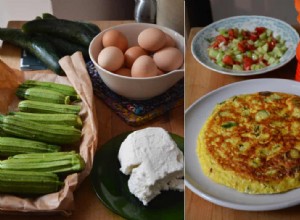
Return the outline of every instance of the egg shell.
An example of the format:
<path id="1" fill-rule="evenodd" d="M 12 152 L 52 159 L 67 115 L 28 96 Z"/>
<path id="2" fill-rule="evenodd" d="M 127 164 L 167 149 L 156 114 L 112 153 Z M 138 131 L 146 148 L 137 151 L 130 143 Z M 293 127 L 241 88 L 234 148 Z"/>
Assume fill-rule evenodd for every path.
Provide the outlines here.
<path id="1" fill-rule="evenodd" d="M 124 62 L 124 56 L 122 51 L 117 47 L 109 46 L 111 47 L 107 47 L 102 50 L 101 51 L 98 56 L 98 64 L 105 69 L 112 72 L 117 70 L 123 66 Z"/>
<path id="2" fill-rule="evenodd" d="M 123 67 L 115 71 L 116 74 L 124 76 L 131 77 L 131 70 L 128 68 Z"/>
<path id="3" fill-rule="evenodd" d="M 162 48 L 165 44 L 167 40 L 166 39 L 166 35 L 164 32 L 157 28 L 147 28 L 140 33 L 138 37 L 138 44 L 143 48 L 146 50 L 153 52 L 154 52 Z"/>
<path id="4" fill-rule="evenodd" d="M 151 57 L 147 55 L 143 55 L 136 59 L 132 66 L 131 73 L 132 77 L 150 77 L 155 76 L 158 74 L 158 70 L 152 57 Z"/>
<path id="5" fill-rule="evenodd" d="M 134 46 L 129 48 L 128 48 L 125 53 L 124 55 L 125 57 L 125 65 L 129 68 L 131 68 L 135 60 L 139 57 L 143 55 L 147 55 L 147 53 L 144 49 L 139 46 Z"/>
<path id="6" fill-rule="evenodd" d="M 158 68 L 158 69 L 157 75 L 159 75 L 157 76 L 162 75 L 166 73 Z"/>
<path id="7" fill-rule="evenodd" d="M 168 47 L 160 50 L 153 55 L 153 59 L 157 67 L 162 70 L 166 72 L 169 72 L 177 69 L 182 66 L 183 62 L 183 55 L 179 49 L 172 47 Z"/>
<path id="8" fill-rule="evenodd" d="M 165 47 L 176 47 L 176 42 L 175 41 L 170 35 L 166 34 L 166 42 L 164 46 Z"/>
<path id="9" fill-rule="evenodd" d="M 112 46 L 118 47 L 120 49 L 124 52 L 127 50 L 128 46 L 128 41 L 125 35 L 121 32 L 117 30 L 108 30 L 103 34 L 102 41 L 103 47 L 107 47 Z"/>

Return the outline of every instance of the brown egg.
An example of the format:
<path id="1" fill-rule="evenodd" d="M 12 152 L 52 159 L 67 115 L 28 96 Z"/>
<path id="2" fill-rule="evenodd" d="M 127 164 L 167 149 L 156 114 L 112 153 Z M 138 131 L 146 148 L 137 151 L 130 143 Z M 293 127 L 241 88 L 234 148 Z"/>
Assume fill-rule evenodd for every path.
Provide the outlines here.
<path id="1" fill-rule="evenodd" d="M 124 52 L 127 50 L 128 46 L 128 41 L 125 35 L 121 32 L 117 30 L 107 30 L 103 35 L 102 39 L 102 43 L 104 47 L 114 46 L 119 48 L 120 49 Z"/>
<path id="2" fill-rule="evenodd" d="M 176 42 L 175 41 L 170 35 L 166 34 L 166 45 L 165 43 L 164 47 L 176 47 Z"/>
<path id="3" fill-rule="evenodd" d="M 172 47 L 168 47 L 160 50 L 153 55 L 153 59 L 157 67 L 162 70 L 166 72 L 169 72 L 173 70 L 177 69 L 182 66 L 183 62 L 183 55 L 179 49 Z"/>
<path id="4" fill-rule="evenodd" d="M 139 46 L 133 46 L 126 50 L 125 55 L 124 53 L 125 59 L 125 65 L 129 68 L 131 68 L 135 60 L 139 57 L 143 55 L 147 55 L 146 51 L 142 48 Z"/>
<path id="5" fill-rule="evenodd" d="M 158 70 L 156 65 L 155 65 L 154 61 L 151 56 L 145 55 L 143 55 L 136 59 L 132 66 L 131 73 L 132 77 L 150 77 L 155 76 L 158 74 Z"/>
<path id="6" fill-rule="evenodd" d="M 159 75 L 157 76 L 162 75 L 166 73 L 158 68 L 158 69 L 157 75 Z"/>
<path id="7" fill-rule="evenodd" d="M 105 48 L 99 53 L 98 58 L 98 64 L 105 69 L 112 72 L 117 70 L 122 67 L 122 66 L 124 63 L 124 56 L 121 50 L 117 47 L 110 46 Z"/>
<path id="8" fill-rule="evenodd" d="M 120 75 L 125 76 L 131 77 L 131 70 L 128 68 L 123 68 L 125 67 L 121 68 L 115 71 L 115 73 Z"/>
<path id="9" fill-rule="evenodd" d="M 143 48 L 146 50 L 153 52 L 154 52 L 160 49 L 165 45 L 166 41 L 166 36 L 164 32 L 157 28 L 147 28 L 140 33 L 138 37 L 138 44 Z"/>

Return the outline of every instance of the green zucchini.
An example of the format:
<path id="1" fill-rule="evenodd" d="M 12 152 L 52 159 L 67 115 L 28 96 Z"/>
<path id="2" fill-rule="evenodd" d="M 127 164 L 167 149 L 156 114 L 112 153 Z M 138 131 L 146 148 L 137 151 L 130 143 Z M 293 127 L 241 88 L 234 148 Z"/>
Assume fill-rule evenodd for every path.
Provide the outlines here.
<path id="1" fill-rule="evenodd" d="M 31 153 L 37 153 L 56 152 L 60 150 L 60 146 L 47 144 L 42 142 L 23 139 L 19 138 L 11 137 L 0 137 L 0 155 L 3 156 L 10 156 L 18 154 Z"/>
<path id="2" fill-rule="evenodd" d="M 70 152 L 50 153 L 46 153 L 22 154 L 13 156 L 5 160 L 0 161 L 0 169 L 5 170 L 27 171 L 48 172 L 60 174 L 58 173 L 64 173 L 79 172 L 83 170 L 85 166 L 85 162 L 80 155 L 72 151 Z"/>
<path id="3" fill-rule="evenodd" d="M 48 172 L 21 171 L 1 170 L 0 168 L 0 193 L 11 193 L 18 194 L 35 195 L 46 194 L 56 192 L 60 189 L 63 184 L 59 179 L 59 178 L 56 174 Z"/>
<path id="4" fill-rule="evenodd" d="M 0 28 L 0 39 L 3 40 L 27 50 L 35 56 L 51 70 L 60 75 L 64 74 L 58 62 L 59 60 L 60 59 L 52 45 L 48 42 L 41 38 L 37 36 L 30 36 L 22 32 L 21 30 L 17 29 L 4 28 Z"/>
<path id="5" fill-rule="evenodd" d="M 75 90 L 72 86 L 63 84 L 60 84 L 52 82 L 46 82 L 34 80 L 27 80 L 21 84 L 20 87 L 23 88 L 42 87 L 40 88 L 50 89 L 61 93 L 68 96 L 77 96 L 77 94 Z"/>
<path id="6" fill-rule="evenodd" d="M 67 55 L 71 55 L 78 51 L 82 52 L 82 54 L 85 59 L 85 60 L 89 60 L 90 58 L 89 59 L 88 47 L 80 45 L 80 44 L 73 43 L 69 41 L 62 38 L 57 37 L 53 36 L 49 36 L 42 34 L 38 35 L 41 37 L 42 37 L 52 44 L 55 48 L 57 52 L 62 57 Z"/>
<path id="7" fill-rule="evenodd" d="M 82 128 L 82 121 L 80 117 L 80 116 L 73 114 L 48 114 L 38 113 L 18 112 L 10 112 L 9 115 L 14 115 L 15 117 L 19 117 L 36 122 L 38 122 L 44 124 L 54 124 L 61 125 L 72 126 L 78 128 Z"/>
<path id="8" fill-rule="evenodd" d="M 58 125 L 54 125 L 42 124 L 18 117 L 8 115 L 6 116 L 0 115 L 0 126 L 5 133 L 12 136 L 33 140 L 44 142 L 51 144 L 66 144 L 64 145 L 78 143 L 81 138 L 81 132 L 80 130 L 70 126 Z"/>
<path id="9" fill-rule="evenodd" d="M 36 87 L 34 88 L 30 88 L 26 89 L 18 88 L 16 94 L 20 99 L 25 99 L 29 100 L 45 102 L 49 103 L 66 104 L 70 104 L 70 97 L 68 96 L 63 95 L 62 93 L 47 89 L 43 88 Z"/>
<path id="10" fill-rule="evenodd" d="M 94 34 L 90 32 L 90 30 L 83 26 L 73 21 L 66 20 L 62 19 L 43 19 L 41 20 L 34 20 L 26 22 L 22 27 L 22 29 L 25 33 L 30 34 L 38 34 L 36 33 L 51 35 L 56 37 L 60 37 L 69 41 L 80 44 L 84 46 L 88 47 L 91 41 L 95 35 Z"/>
<path id="11" fill-rule="evenodd" d="M 18 107 L 21 112 L 41 113 L 50 113 L 69 114 L 78 114 L 80 111 L 81 107 L 78 105 L 72 105 L 58 104 L 41 102 L 28 100 L 24 100 L 24 101 L 19 102 Z"/>
<path id="12" fill-rule="evenodd" d="M 229 121 L 224 123 L 221 125 L 221 127 L 226 128 L 230 128 L 238 125 L 238 123 L 233 121 Z"/>
<path id="13" fill-rule="evenodd" d="M 91 33 L 95 36 L 101 32 L 100 28 L 95 24 L 89 22 L 83 21 L 78 21 L 78 23 L 80 23 L 88 29 L 89 29 Z"/>
<path id="14" fill-rule="evenodd" d="M 57 19 L 55 16 L 49 13 L 43 13 L 41 17 L 43 18 L 41 19 Z"/>
<path id="15" fill-rule="evenodd" d="M 260 110 L 256 113 L 255 118 L 255 119 L 258 123 L 259 122 L 268 118 L 269 118 L 270 114 L 268 111 L 264 110 Z"/>
<path id="16" fill-rule="evenodd" d="M 100 28 L 96 25 L 92 23 L 84 21 L 74 21 L 76 22 L 81 25 L 82 25 L 86 28 L 89 29 L 92 34 L 96 35 L 100 33 L 101 32 Z M 43 19 L 59 19 L 53 15 L 49 13 L 43 13 L 42 16 Z"/>

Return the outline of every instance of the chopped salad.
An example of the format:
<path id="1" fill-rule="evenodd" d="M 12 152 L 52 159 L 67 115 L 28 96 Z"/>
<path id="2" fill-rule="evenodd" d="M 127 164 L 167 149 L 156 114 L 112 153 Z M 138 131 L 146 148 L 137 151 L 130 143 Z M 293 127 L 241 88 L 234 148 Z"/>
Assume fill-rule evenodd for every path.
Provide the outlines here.
<path id="1" fill-rule="evenodd" d="M 273 31 L 264 27 L 256 27 L 254 31 L 245 30 L 236 28 L 226 29 L 218 29 L 219 34 L 213 39 L 208 48 L 208 54 L 212 61 L 218 65 L 222 67 L 231 69 L 236 70 L 244 71 L 255 70 L 261 69 L 268 66 L 278 64 L 281 58 L 287 50 L 284 38 L 283 40 L 279 34 L 276 38 L 273 34 Z"/>

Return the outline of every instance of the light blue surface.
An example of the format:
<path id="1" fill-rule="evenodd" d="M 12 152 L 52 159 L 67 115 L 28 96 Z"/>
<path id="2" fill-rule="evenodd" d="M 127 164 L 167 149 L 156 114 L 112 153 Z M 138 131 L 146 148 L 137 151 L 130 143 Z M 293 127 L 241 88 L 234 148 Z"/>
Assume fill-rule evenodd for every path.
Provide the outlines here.
<path id="1" fill-rule="evenodd" d="M 196 34 L 192 41 L 192 48 L 191 46 L 192 53 L 196 60 L 208 68 L 223 74 L 242 76 L 261 74 L 265 73 L 278 68 L 284 65 L 292 59 L 295 55 L 297 45 L 299 41 L 299 36 L 295 29 L 288 24 L 280 20 L 274 18 L 261 16 L 237 16 L 220 20 L 211 24 L 200 31 Z M 267 67 L 259 70 L 247 71 L 239 71 L 223 68 L 212 62 L 208 56 L 207 49 L 209 45 L 209 40 L 218 35 L 218 29 L 224 28 L 226 29 L 231 28 L 235 28 L 244 29 L 252 31 L 257 27 L 259 27 L 262 26 L 272 30 L 275 37 L 279 35 L 286 41 L 286 45 L 288 49 L 281 59 L 279 64 Z"/>

